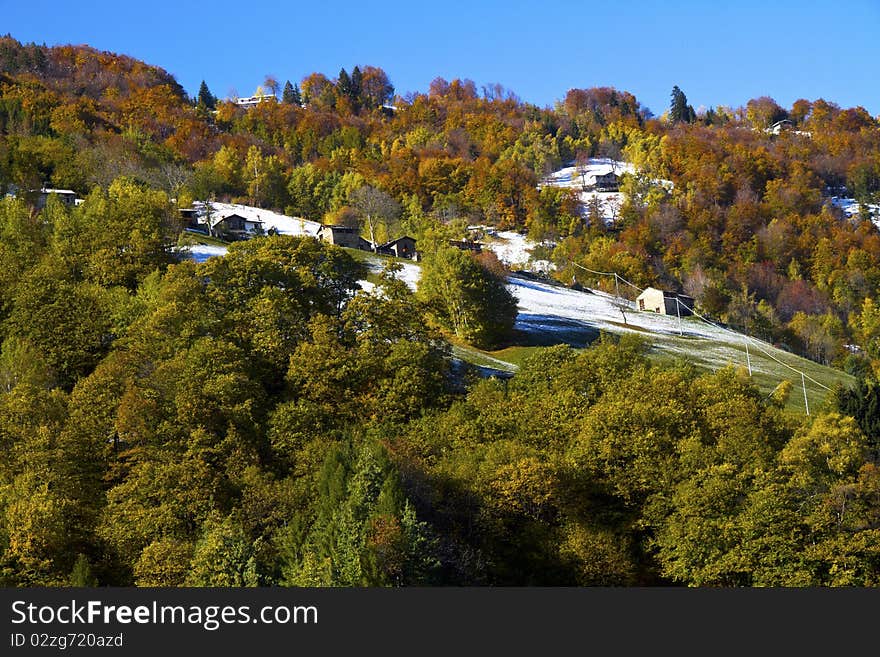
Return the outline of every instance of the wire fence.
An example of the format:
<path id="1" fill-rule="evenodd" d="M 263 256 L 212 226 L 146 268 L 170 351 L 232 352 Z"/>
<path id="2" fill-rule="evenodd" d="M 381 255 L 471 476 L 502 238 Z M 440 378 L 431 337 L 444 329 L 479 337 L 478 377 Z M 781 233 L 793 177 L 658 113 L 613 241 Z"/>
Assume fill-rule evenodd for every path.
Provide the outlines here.
<path id="1" fill-rule="evenodd" d="M 745 345 L 748 370 L 750 377 L 752 373 L 751 358 L 748 348 L 750 343 L 768 358 L 785 368 L 800 375 L 804 397 L 805 414 L 810 415 L 809 403 L 807 393 L 806 382 L 808 381 L 826 391 L 831 391 L 832 389 L 801 370 L 781 360 L 766 348 L 765 343 L 754 337 L 734 330 L 710 320 L 683 302 L 676 296 L 676 312 L 679 322 L 679 331 L 681 335 L 681 319 L 680 308 L 684 308 L 692 315 L 708 325 L 742 339 Z M 615 283 L 615 298 L 619 301 L 629 301 L 619 294 L 619 285 L 621 281 L 640 292 L 644 292 L 646 288 L 641 288 L 626 279 L 615 272 L 604 272 L 591 269 L 577 263 L 569 261 L 570 264 L 596 275 L 614 277 Z"/>

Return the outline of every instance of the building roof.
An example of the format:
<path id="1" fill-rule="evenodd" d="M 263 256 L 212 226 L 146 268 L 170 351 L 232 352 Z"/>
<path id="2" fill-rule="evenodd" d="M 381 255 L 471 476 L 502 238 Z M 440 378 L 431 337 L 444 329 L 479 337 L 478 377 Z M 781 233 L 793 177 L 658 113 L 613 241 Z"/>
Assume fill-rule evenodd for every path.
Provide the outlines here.
<path id="1" fill-rule="evenodd" d="M 416 242 L 415 238 L 413 238 L 407 235 L 402 236 L 389 241 L 383 244 L 379 245 L 379 248 L 386 248 L 391 246 L 403 240 L 408 239 Z"/>
<path id="2" fill-rule="evenodd" d="M 250 223 L 257 223 L 261 224 L 265 222 L 257 218 L 253 218 L 245 216 L 241 214 L 235 213 L 229 213 L 224 215 L 219 219 L 215 223 L 233 218 L 238 218 Z"/>
<path id="3" fill-rule="evenodd" d="M 665 298 L 670 298 L 693 299 L 689 295 L 673 292 L 651 287 L 647 287 L 640 293 L 639 298 L 649 293 L 661 292 Z"/>
<path id="4" fill-rule="evenodd" d="M 211 201 L 211 228 L 224 218 L 235 214 L 251 222 L 259 222 L 270 228 L 275 228 L 279 233 L 295 235 L 317 235 L 320 224 L 303 218 L 286 216 L 272 211 L 251 206 Z M 196 201 L 193 206 L 197 211 L 200 221 L 204 223 L 205 211 L 205 203 Z"/>
<path id="5" fill-rule="evenodd" d="M 360 228 L 341 225 L 322 224 L 319 230 L 328 229 L 337 232 L 360 232 Z"/>
<path id="6" fill-rule="evenodd" d="M 247 97 L 234 98 L 233 101 L 236 105 L 245 106 L 255 105 L 268 100 L 273 99 L 277 100 L 276 96 L 269 94 L 263 94 Z"/>
<path id="7" fill-rule="evenodd" d="M 66 189 L 44 188 L 40 188 L 40 193 L 50 194 L 53 193 L 61 195 L 75 195 L 75 191 Z"/>
<path id="8" fill-rule="evenodd" d="M 457 247 L 461 249 L 470 249 L 477 250 L 481 249 L 486 245 L 481 242 L 468 239 L 458 240 L 451 239 L 447 241 L 451 245 Z"/>

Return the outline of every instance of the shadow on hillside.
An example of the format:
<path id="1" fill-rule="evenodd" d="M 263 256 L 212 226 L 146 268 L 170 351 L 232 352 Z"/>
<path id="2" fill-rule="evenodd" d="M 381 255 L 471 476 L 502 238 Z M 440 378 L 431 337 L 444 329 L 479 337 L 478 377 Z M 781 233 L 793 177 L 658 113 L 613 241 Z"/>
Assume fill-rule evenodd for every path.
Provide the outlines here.
<path id="1" fill-rule="evenodd" d="M 547 315 L 520 313 L 516 320 L 514 337 L 510 344 L 514 346 L 551 346 L 561 344 L 567 344 L 573 347 L 580 348 L 586 347 L 599 337 L 600 333 L 596 327 L 585 322 L 573 319 Z"/>

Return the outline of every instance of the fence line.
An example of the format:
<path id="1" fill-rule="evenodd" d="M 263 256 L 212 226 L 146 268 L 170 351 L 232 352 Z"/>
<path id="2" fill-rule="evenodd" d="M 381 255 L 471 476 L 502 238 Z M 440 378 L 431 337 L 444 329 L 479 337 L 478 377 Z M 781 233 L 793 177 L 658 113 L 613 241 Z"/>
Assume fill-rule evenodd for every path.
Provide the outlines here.
<path id="1" fill-rule="evenodd" d="M 644 289 L 637 286 L 615 272 L 601 272 L 593 270 L 574 262 L 570 262 L 570 264 L 595 274 L 610 276 L 614 276 L 616 281 L 619 280 L 634 288 L 640 292 L 644 292 Z"/>
<path id="2" fill-rule="evenodd" d="M 745 343 L 750 376 L 752 375 L 750 358 L 748 354 L 748 345 L 750 341 L 761 352 L 771 360 L 801 376 L 804 395 L 806 414 L 810 416 L 809 405 L 806 394 L 806 379 L 828 392 L 832 389 L 818 381 L 804 372 L 784 362 L 775 356 L 764 347 L 759 340 L 747 334 L 738 332 L 714 322 L 705 317 L 676 297 L 677 309 L 682 306 L 703 322 L 720 330 L 727 332 L 743 339 Z M 568 261 L 573 265 L 591 273 L 604 276 L 614 276 L 616 286 L 618 279 L 641 292 L 645 290 L 628 281 L 615 272 L 602 272 L 590 269 L 577 263 Z M 616 299 L 627 300 L 620 296 L 618 287 Z"/>
<path id="3" fill-rule="evenodd" d="M 676 298 L 677 303 L 689 310 L 692 314 L 708 324 L 720 329 L 741 337 L 750 342 L 770 359 L 799 374 L 806 379 L 826 390 L 830 391 L 831 389 L 802 371 L 795 368 L 780 360 L 762 346 L 760 341 L 752 336 L 734 331 L 733 330 L 715 323 L 696 312 L 693 308 L 688 307 L 685 303 Z"/>

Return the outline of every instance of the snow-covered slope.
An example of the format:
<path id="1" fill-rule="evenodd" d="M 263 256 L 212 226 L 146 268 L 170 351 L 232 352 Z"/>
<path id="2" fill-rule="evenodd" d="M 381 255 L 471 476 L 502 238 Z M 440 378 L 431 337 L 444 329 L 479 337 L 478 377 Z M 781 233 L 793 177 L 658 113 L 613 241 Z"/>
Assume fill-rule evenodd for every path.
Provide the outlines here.
<path id="1" fill-rule="evenodd" d="M 524 270 L 536 273 L 552 271 L 556 266 L 547 260 L 534 258 L 533 251 L 538 245 L 522 234 L 512 231 L 491 231 L 481 240 L 486 248 L 494 253 L 502 263 L 514 270 Z"/>
<path id="2" fill-rule="evenodd" d="M 833 205 L 841 209 L 849 217 L 857 216 L 860 212 L 860 207 L 858 202 L 853 198 L 848 198 L 833 196 L 830 200 Z M 873 222 L 880 229 L 880 204 L 868 204 L 867 208 Z"/>
<path id="3" fill-rule="evenodd" d="M 645 337 L 654 353 L 671 357 L 680 357 L 703 368 L 713 370 L 731 364 L 744 367 L 751 365 L 753 376 L 767 389 L 772 390 L 783 378 L 800 383 L 800 370 L 808 370 L 806 385 L 812 404 L 819 403 L 836 383 L 849 377 L 843 373 L 805 361 L 766 343 L 705 322 L 696 317 L 680 318 L 633 310 L 633 304 L 599 291 L 577 291 L 560 286 L 511 275 L 508 281 L 508 288 L 518 301 L 516 328 L 529 338 L 528 343 L 533 345 L 568 344 L 578 347 L 586 346 L 602 331 L 618 334 L 635 333 Z M 417 263 L 401 263 L 403 267 L 399 275 L 414 291 L 417 287 L 421 269 Z M 197 260 L 212 255 L 222 255 L 222 247 L 196 247 L 189 255 Z M 370 269 L 377 272 L 382 270 L 386 260 L 378 256 L 369 256 L 366 261 Z M 515 365 L 495 359 L 501 370 L 515 371 Z M 374 289 L 373 283 L 361 280 L 361 286 L 367 293 Z"/>
<path id="4" fill-rule="evenodd" d="M 292 217 L 252 206 L 217 202 L 211 202 L 212 213 L 219 218 L 233 214 L 236 214 L 248 220 L 258 220 L 262 222 L 264 230 L 275 228 L 280 234 L 295 235 L 307 235 L 316 236 L 321 225 L 317 222 L 297 217 Z M 192 205 L 203 213 L 204 204 L 199 202 Z"/>
<path id="5" fill-rule="evenodd" d="M 403 268 L 397 273 L 397 277 L 407 283 L 407 284 L 414 292 L 421 274 L 421 269 L 419 265 L 406 263 L 398 263 Z M 387 260 L 379 256 L 371 255 L 365 260 L 368 267 L 372 272 L 377 273 L 381 272 L 386 264 Z M 374 287 L 369 281 L 360 281 L 362 288 L 369 291 Z"/>
<path id="6" fill-rule="evenodd" d="M 625 173 L 635 173 L 636 169 L 632 164 L 622 161 L 605 158 L 592 158 L 579 165 L 570 165 L 552 173 L 542 180 L 538 187 L 552 186 L 572 189 L 577 191 L 583 214 L 588 215 L 594 202 L 603 221 L 607 224 L 613 224 L 618 218 L 623 199 L 621 192 L 608 192 L 592 190 L 596 177 L 613 173 L 619 176 Z M 674 183 L 666 180 L 656 180 L 655 183 L 670 189 Z"/>
<path id="7" fill-rule="evenodd" d="M 605 158 L 591 158 L 585 164 L 568 166 L 550 174 L 540 185 L 547 185 L 577 188 L 590 185 L 596 176 L 611 173 L 615 173 L 619 175 L 623 173 L 635 173 L 635 167 L 631 164 L 621 161 Z"/>
<path id="8" fill-rule="evenodd" d="M 252 221 L 258 220 L 262 222 L 264 231 L 268 231 L 273 228 L 280 234 L 299 236 L 304 235 L 316 237 L 322 224 L 313 221 L 297 217 L 292 217 L 252 206 L 217 202 L 211 202 L 212 224 L 224 217 L 235 214 Z M 203 262 L 212 256 L 222 256 L 227 252 L 227 248 L 223 246 L 213 246 L 196 244 L 183 247 L 179 249 L 188 253 L 191 258 L 199 262 Z M 196 201 L 193 205 L 199 215 L 204 217 L 204 203 Z"/>
<path id="9" fill-rule="evenodd" d="M 729 365 L 746 368 L 750 366 L 754 379 L 770 391 L 784 379 L 800 383 L 800 370 L 807 370 L 806 387 L 812 404 L 818 404 L 836 383 L 849 377 L 841 372 L 806 361 L 769 344 L 692 316 L 680 318 L 635 310 L 634 303 L 619 299 L 600 291 L 577 291 L 561 286 L 512 275 L 508 280 L 508 289 L 518 300 L 517 330 L 529 337 L 529 343 L 534 345 L 567 344 L 577 347 L 587 346 L 603 331 L 620 335 L 630 333 L 641 335 L 648 341 L 654 353 L 667 357 L 684 359 L 710 371 Z M 413 264 L 404 266 L 403 278 L 412 289 L 416 289 L 421 267 Z M 517 367 L 499 360 L 498 370 L 514 371 Z M 371 265 L 377 269 L 382 268 L 379 259 Z M 481 362 L 489 356 L 481 354 Z"/>
<path id="10" fill-rule="evenodd" d="M 570 188 L 578 191 L 578 197 L 583 207 L 584 214 L 588 214 L 590 206 L 595 202 L 602 220 L 606 223 L 610 224 L 617 220 L 622 201 L 622 195 L 618 192 L 608 192 L 588 190 L 594 183 L 596 176 L 612 173 L 619 175 L 623 173 L 635 173 L 635 168 L 630 163 L 604 158 L 592 158 L 583 164 L 567 166 L 550 174 L 539 184 L 539 188 L 543 186 Z"/>
<path id="11" fill-rule="evenodd" d="M 197 262 L 203 262 L 210 257 L 217 256 L 222 256 L 226 254 L 228 249 L 224 246 L 216 246 L 199 244 L 195 244 L 184 247 L 181 247 L 181 251 L 187 253 L 189 257 Z"/>
<path id="12" fill-rule="evenodd" d="M 649 312 L 635 312 L 633 302 L 626 302 L 600 291 L 583 292 L 556 285 L 514 276 L 508 278 L 508 289 L 518 299 L 520 315 L 517 321 L 518 328 L 527 331 L 546 331 L 559 324 L 560 320 L 574 320 L 593 330 L 607 330 L 618 333 L 631 332 L 679 335 L 679 323 L 677 318 Z M 682 324 L 682 332 L 692 337 L 730 340 L 730 331 L 710 326 L 702 322 L 686 322 Z M 212 256 L 222 256 L 227 252 L 225 247 L 215 246 L 193 245 L 189 252 L 190 257 L 200 262 Z M 419 264 L 401 263 L 402 269 L 397 276 L 416 291 L 421 272 Z M 369 256 L 366 261 L 370 270 L 377 273 L 383 269 L 386 260 L 378 256 Z"/>

